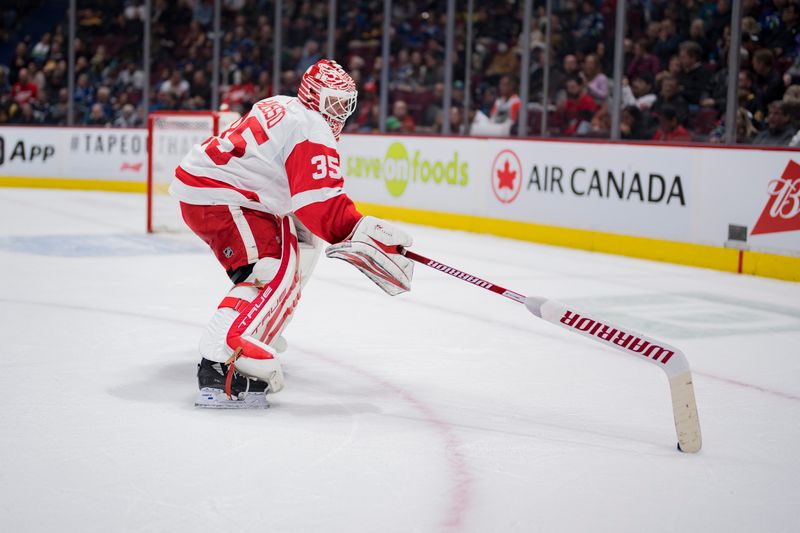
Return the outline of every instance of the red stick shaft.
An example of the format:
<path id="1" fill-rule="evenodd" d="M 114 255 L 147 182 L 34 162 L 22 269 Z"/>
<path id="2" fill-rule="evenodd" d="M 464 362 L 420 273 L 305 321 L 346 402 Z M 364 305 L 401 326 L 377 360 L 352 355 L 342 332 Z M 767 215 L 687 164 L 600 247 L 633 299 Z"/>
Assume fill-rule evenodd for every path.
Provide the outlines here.
<path id="1" fill-rule="evenodd" d="M 401 250 L 405 256 L 414 261 L 425 265 L 429 267 L 490 291 L 520 303 L 525 303 L 525 296 L 521 294 L 507 289 L 452 267 L 443 264 L 406 249 Z"/>

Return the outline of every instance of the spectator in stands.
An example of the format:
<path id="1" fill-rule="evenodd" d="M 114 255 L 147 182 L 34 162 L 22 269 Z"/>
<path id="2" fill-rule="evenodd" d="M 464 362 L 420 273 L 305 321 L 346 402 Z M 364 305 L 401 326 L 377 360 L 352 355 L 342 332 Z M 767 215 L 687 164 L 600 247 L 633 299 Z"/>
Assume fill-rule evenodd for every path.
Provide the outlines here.
<path id="1" fill-rule="evenodd" d="M 304 73 L 309 67 L 313 65 L 322 58 L 322 56 L 319 50 L 319 43 L 314 40 L 309 40 L 304 44 L 302 55 L 298 62 L 295 70 L 300 74 Z"/>
<path id="2" fill-rule="evenodd" d="M 256 85 L 256 90 L 253 96 L 253 101 L 256 102 L 269 97 L 273 95 L 270 71 L 264 70 L 259 73 Z"/>
<path id="3" fill-rule="evenodd" d="M 29 79 L 29 72 L 27 68 L 21 68 L 18 73 L 18 81 L 12 85 L 12 97 L 17 104 L 21 106 L 37 98 L 39 93 L 39 87 Z"/>
<path id="4" fill-rule="evenodd" d="M 670 105 L 665 105 L 660 108 L 658 116 L 659 122 L 659 128 L 653 136 L 653 140 L 667 142 L 687 142 L 691 141 L 691 135 L 680 123 L 679 117 L 676 109 Z"/>
<path id="5" fill-rule="evenodd" d="M 132 61 L 128 61 L 126 64 L 124 69 L 120 71 L 118 78 L 118 89 L 121 90 L 132 90 L 131 89 L 139 91 L 143 89 L 144 79 L 144 73 L 138 65 Z"/>
<path id="6" fill-rule="evenodd" d="M 590 123 L 590 131 L 586 136 L 596 138 L 606 138 L 610 135 L 611 123 L 611 117 L 608 109 L 608 105 L 602 105 L 599 109 L 593 116 Z"/>
<path id="7" fill-rule="evenodd" d="M 757 131 L 753 123 L 751 114 L 742 107 L 738 107 L 736 118 L 737 130 L 736 143 L 741 144 L 747 144 L 751 143 Z M 726 126 L 724 116 L 717 127 L 710 132 L 708 140 L 712 143 L 723 143 L 726 141 L 725 136 Z"/>
<path id="8" fill-rule="evenodd" d="M 19 111 L 19 106 L 13 101 L 10 91 L 8 92 L 0 93 L 0 124 L 13 123 Z"/>
<path id="9" fill-rule="evenodd" d="M 707 89 L 710 77 L 708 72 L 702 64 L 702 50 L 699 44 L 693 41 L 686 41 L 680 44 L 679 59 L 681 70 L 678 80 L 683 98 L 691 105 L 698 105 L 702 96 L 704 91 Z"/>
<path id="10" fill-rule="evenodd" d="M 147 15 L 145 7 L 142 0 L 133 0 L 126 5 L 124 12 L 124 16 L 127 20 L 134 21 L 144 21 Z"/>
<path id="11" fill-rule="evenodd" d="M 800 83 L 800 54 L 798 54 L 794 61 L 785 72 L 783 77 L 784 83 L 787 86 Z"/>
<path id="12" fill-rule="evenodd" d="M 517 55 L 506 43 L 502 42 L 497 45 L 497 50 L 485 73 L 488 82 L 494 84 L 501 77 L 505 75 L 513 75 L 519 72 L 519 63 Z"/>
<path id="13" fill-rule="evenodd" d="M 38 96 L 43 95 L 45 89 L 47 85 L 47 81 L 46 77 L 44 73 L 35 62 L 30 62 L 27 69 L 28 73 L 29 80 L 34 84 L 35 84 L 38 90 Z"/>
<path id="14" fill-rule="evenodd" d="M 658 73 L 655 80 L 656 84 L 655 86 L 660 88 L 662 82 L 665 77 L 672 76 L 678 78 L 681 73 L 681 66 L 678 54 L 671 57 L 666 65 L 665 69 Z"/>
<path id="15" fill-rule="evenodd" d="M 113 103 L 111 99 L 111 92 L 109 88 L 105 86 L 102 86 L 97 89 L 95 104 L 101 106 L 103 112 L 103 116 L 108 119 L 112 118 L 114 114 Z"/>
<path id="16" fill-rule="evenodd" d="M 441 120 L 443 96 L 444 94 L 444 83 L 438 82 L 434 85 L 432 95 L 430 100 L 423 110 L 419 126 L 420 125 L 428 131 L 434 131 L 434 126 L 437 120 Z"/>
<path id="17" fill-rule="evenodd" d="M 659 38 L 660 32 L 660 27 L 661 23 L 656 20 L 650 20 L 647 25 L 647 27 L 643 38 L 649 43 L 651 51 L 655 45 Z"/>
<path id="18" fill-rule="evenodd" d="M 82 116 L 88 114 L 90 106 L 94 101 L 94 88 L 90 85 L 88 74 L 84 73 L 78 76 L 75 89 L 73 94 L 73 98 L 76 112 L 76 116 Z"/>
<path id="19" fill-rule="evenodd" d="M 643 140 L 652 138 L 652 135 L 648 135 L 645 125 L 642 110 L 634 105 L 623 108 L 620 119 L 620 130 L 622 138 L 628 140 Z"/>
<path id="20" fill-rule="evenodd" d="M 739 72 L 738 85 L 738 89 L 739 105 L 747 110 L 747 111 L 751 116 L 755 116 L 761 106 L 756 95 L 753 90 L 754 78 L 753 72 L 748 70 L 743 70 Z"/>
<path id="21" fill-rule="evenodd" d="M 46 106 L 43 111 L 44 115 L 43 122 L 50 124 L 62 125 L 66 123 L 68 108 L 69 94 L 67 88 L 61 88 L 58 92 L 55 101 Z"/>
<path id="22" fill-rule="evenodd" d="M 396 59 L 396 63 L 391 72 L 392 73 L 391 88 L 406 91 L 410 91 L 412 88 L 412 77 L 414 73 L 413 67 L 410 61 L 408 50 L 404 48 L 398 52 Z"/>
<path id="23" fill-rule="evenodd" d="M 563 121 L 563 128 L 562 133 L 567 136 L 582 135 L 586 135 L 590 129 L 590 121 L 598 109 L 596 101 L 587 94 L 583 81 L 580 76 L 574 75 L 567 79 L 566 85 L 567 99 L 560 111 Z"/>
<path id="24" fill-rule="evenodd" d="M 494 105 L 495 100 L 497 96 L 497 88 L 493 86 L 488 86 L 480 93 L 478 103 L 478 112 L 486 117 L 487 119 Z"/>
<path id="25" fill-rule="evenodd" d="M 277 91 L 281 94 L 292 96 L 296 96 L 299 85 L 300 79 L 294 70 L 287 70 L 282 73 L 281 86 L 281 91 Z"/>
<path id="26" fill-rule="evenodd" d="M 530 82 L 529 87 L 530 101 L 537 102 L 542 102 L 542 97 L 545 73 L 544 65 L 546 52 L 545 46 L 539 42 L 532 46 L 532 62 L 530 72 Z M 550 101 L 554 100 L 558 89 L 555 81 L 561 73 L 561 68 L 551 60 L 548 68 L 549 72 L 548 99 Z"/>
<path id="27" fill-rule="evenodd" d="M 393 113 L 387 119 L 387 129 L 400 133 L 414 133 L 416 126 L 414 119 L 408 112 L 408 107 L 405 101 L 401 100 L 396 100 L 393 105 Z"/>
<path id="28" fill-rule="evenodd" d="M 211 97 L 212 89 L 205 71 L 203 70 L 196 70 L 192 76 L 189 93 L 193 97 L 201 97 L 206 102 L 211 102 Z"/>
<path id="29" fill-rule="evenodd" d="M 447 132 L 443 127 L 443 119 L 444 113 L 439 113 L 433 126 L 433 132 L 440 132 L 447 135 L 460 135 L 465 134 L 466 129 L 465 128 L 462 109 L 460 106 L 451 106 L 449 116 L 450 114 L 450 128 Z"/>
<path id="30" fill-rule="evenodd" d="M 706 26 L 705 21 L 701 18 L 697 18 L 691 21 L 688 38 L 699 45 L 701 52 L 701 61 L 706 61 L 708 58 L 712 48 L 712 44 L 706 32 Z"/>
<path id="31" fill-rule="evenodd" d="M 13 84 L 17 81 L 19 72 L 21 69 L 26 68 L 29 62 L 29 56 L 27 44 L 23 41 L 21 41 L 16 44 L 14 55 L 9 65 L 10 71 L 10 80 Z"/>
<path id="32" fill-rule="evenodd" d="M 642 74 L 648 74 L 653 77 L 661 70 L 660 62 L 657 56 L 651 52 L 650 42 L 643 38 L 636 41 L 633 47 L 633 56 L 625 71 L 627 77 L 631 80 Z"/>
<path id="33" fill-rule="evenodd" d="M 237 83 L 240 79 L 241 74 L 238 65 L 234 61 L 232 56 L 228 55 L 223 55 L 220 62 L 220 89 L 223 91 L 235 83 Z"/>
<path id="34" fill-rule="evenodd" d="M 563 59 L 560 67 L 549 82 L 555 86 L 555 102 L 556 106 L 561 107 L 566 100 L 567 96 L 566 87 L 566 82 L 571 76 L 580 74 L 580 67 L 576 56 L 572 54 L 566 54 Z"/>
<path id="35" fill-rule="evenodd" d="M 609 96 L 610 86 L 608 78 L 601 70 L 598 57 L 594 54 L 588 54 L 584 59 L 583 73 L 588 94 L 600 105 L 607 101 Z"/>
<path id="36" fill-rule="evenodd" d="M 453 82 L 451 93 L 452 104 L 459 107 L 463 106 L 464 100 L 465 89 L 463 81 L 457 80 Z M 512 76 L 512 80 L 514 79 Z"/>
<path id="37" fill-rule="evenodd" d="M 597 10 L 594 0 L 583 0 L 581 3 L 581 14 L 577 20 L 572 34 L 579 52 L 583 52 L 595 49 L 603 33 L 604 27 L 603 17 Z"/>
<path id="38" fill-rule="evenodd" d="M 787 88 L 784 94 L 784 100 L 793 102 L 794 103 L 800 103 L 800 84 L 795 84 L 797 85 L 792 85 Z"/>
<path id="39" fill-rule="evenodd" d="M 413 50 L 410 55 L 409 65 L 410 63 L 411 73 L 409 77 L 409 82 L 412 88 L 418 89 L 428 86 L 427 70 L 421 50 Z"/>
<path id="40" fill-rule="evenodd" d="M 356 110 L 345 126 L 345 131 L 354 132 L 364 132 L 368 133 L 379 129 L 378 114 L 379 109 L 377 105 L 376 86 L 373 82 L 368 82 L 359 91 L 359 95 Z"/>
<path id="41" fill-rule="evenodd" d="M 223 102 L 229 105 L 231 109 L 240 113 L 246 113 L 253 102 L 256 91 L 256 87 L 252 80 L 252 71 L 249 67 L 242 70 L 241 82 L 230 86 L 223 97 Z"/>
<path id="42" fill-rule="evenodd" d="M 176 101 L 179 101 L 188 96 L 190 87 L 189 83 L 183 77 L 181 71 L 177 69 L 173 69 L 170 74 L 168 79 L 162 83 L 158 91 L 172 94 Z"/>
<path id="43" fill-rule="evenodd" d="M 140 120 L 135 108 L 132 104 L 125 104 L 114 120 L 113 125 L 114 127 L 133 128 L 141 126 Z"/>
<path id="44" fill-rule="evenodd" d="M 52 35 L 49 32 L 44 34 L 39 42 L 34 47 L 31 52 L 31 59 L 38 64 L 43 64 L 48 57 L 50 51 Z"/>
<path id="45" fill-rule="evenodd" d="M 672 111 L 676 113 L 680 124 L 685 124 L 688 117 L 688 104 L 683 96 L 680 94 L 678 80 L 675 76 L 669 75 L 662 80 L 661 90 L 658 97 L 651 107 L 652 114 L 660 116 L 663 108 L 668 106 L 672 108 Z"/>
<path id="46" fill-rule="evenodd" d="M 766 120 L 768 127 L 763 131 L 757 134 L 753 140 L 753 145 L 764 145 L 787 146 L 794 136 L 797 131 L 795 127 L 791 124 L 791 103 L 786 101 L 775 101 L 769 104 L 769 112 Z"/>
<path id="47" fill-rule="evenodd" d="M 622 101 L 624 106 L 635 106 L 641 111 L 648 111 L 652 106 L 657 98 L 653 91 L 653 76 L 647 72 L 634 77 L 630 85 L 623 85 L 622 92 Z"/>
<path id="48" fill-rule="evenodd" d="M 675 24 L 671 19 L 666 19 L 660 22 L 659 31 L 659 36 L 653 48 L 653 52 L 659 59 L 662 65 L 666 65 L 672 56 L 678 53 L 680 38 L 676 31 Z"/>
<path id="49" fill-rule="evenodd" d="M 517 83 L 515 78 L 510 75 L 505 75 L 500 78 L 498 89 L 499 93 L 498 97 L 495 101 L 489 115 L 490 121 L 497 124 L 509 122 L 513 123 L 517 123 L 521 101 L 517 93 Z"/>
<path id="50" fill-rule="evenodd" d="M 34 114 L 38 123 L 44 123 L 46 119 L 48 112 L 49 107 L 49 103 L 44 92 L 40 92 L 38 98 L 31 100 L 30 104 L 31 104 L 33 108 Z"/>
<path id="51" fill-rule="evenodd" d="M 106 126 L 110 124 L 110 118 L 104 112 L 103 105 L 96 103 L 92 105 L 90 113 L 87 122 L 88 125 L 102 126 Z"/>
<path id="52" fill-rule="evenodd" d="M 729 25 L 731 20 L 730 1 L 728 0 L 717 0 L 716 4 L 716 8 L 712 14 L 708 30 L 708 34 L 711 40 L 717 41 L 722 38 L 725 27 Z"/>
<path id="53" fill-rule="evenodd" d="M 37 120 L 34 111 L 34 109 L 31 103 L 34 100 L 30 100 L 23 103 L 19 105 L 19 112 L 14 119 L 14 123 L 24 125 L 31 125 L 41 122 Z"/>
<path id="54" fill-rule="evenodd" d="M 151 106 L 150 111 L 169 111 L 178 109 L 178 107 L 174 96 L 171 92 L 160 91 L 156 97 L 156 101 Z"/>
<path id="55" fill-rule="evenodd" d="M 443 79 L 443 68 L 442 63 L 433 52 L 424 53 L 424 70 L 421 71 L 424 75 L 421 81 L 421 84 L 426 87 L 432 87 L 436 80 Z"/>
<path id="56" fill-rule="evenodd" d="M 214 4 L 212 0 L 196 0 L 193 2 L 192 15 L 192 20 L 206 27 L 212 22 L 214 11 Z"/>
<path id="57" fill-rule="evenodd" d="M 777 57 L 785 56 L 789 58 L 794 58 L 798 56 L 798 38 L 800 35 L 800 6 L 796 3 L 791 2 L 784 5 L 781 11 L 781 21 L 778 27 L 767 44 L 774 52 Z"/>
<path id="58" fill-rule="evenodd" d="M 753 82 L 753 89 L 759 101 L 761 114 L 765 112 L 769 103 L 781 99 L 784 91 L 784 84 L 781 76 L 777 71 L 775 67 L 775 60 L 772 51 L 768 49 L 760 49 L 755 52 L 752 61 L 752 67 L 755 74 Z"/>

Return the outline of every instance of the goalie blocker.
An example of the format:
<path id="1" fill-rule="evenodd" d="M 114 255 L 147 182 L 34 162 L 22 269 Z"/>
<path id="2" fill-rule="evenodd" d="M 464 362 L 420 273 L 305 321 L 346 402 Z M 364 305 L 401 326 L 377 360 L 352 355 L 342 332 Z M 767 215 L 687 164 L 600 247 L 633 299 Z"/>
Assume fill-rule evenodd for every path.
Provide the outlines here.
<path id="1" fill-rule="evenodd" d="M 413 239 L 402 230 L 372 216 L 365 216 L 360 220 L 350 237 L 341 243 L 326 248 L 326 257 L 340 259 L 353 265 L 386 292 L 392 296 L 409 291 L 414 269 L 413 262 L 400 253 L 398 247 L 410 247 Z"/>

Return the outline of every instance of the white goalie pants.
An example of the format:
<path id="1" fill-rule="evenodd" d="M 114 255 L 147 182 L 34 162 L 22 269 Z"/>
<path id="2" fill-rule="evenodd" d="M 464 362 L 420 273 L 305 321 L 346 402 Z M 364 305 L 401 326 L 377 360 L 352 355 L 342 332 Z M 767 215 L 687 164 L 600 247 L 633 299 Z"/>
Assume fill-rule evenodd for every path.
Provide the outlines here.
<path id="1" fill-rule="evenodd" d="M 302 289 L 308 281 L 317 263 L 323 244 L 293 216 L 281 218 L 280 228 L 281 257 L 262 257 L 255 262 L 252 272 L 244 282 L 236 284 L 224 298 L 202 334 L 199 347 L 201 355 L 207 359 L 218 362 L 228 362 L 237 348 L 242 348 L 241 355 L 236 361 L 237 369 L 253 377 L 264 378 L 256 362 L 270 359 L 287 347 L 281 334 L 288 324 Z M 255 249 L 257 244 L 248 242 L 256 232 L 237 226 L 245 246 L 251 245 Z M 239 222 L 247 226 L 248 222 L 243 216 Z"/>

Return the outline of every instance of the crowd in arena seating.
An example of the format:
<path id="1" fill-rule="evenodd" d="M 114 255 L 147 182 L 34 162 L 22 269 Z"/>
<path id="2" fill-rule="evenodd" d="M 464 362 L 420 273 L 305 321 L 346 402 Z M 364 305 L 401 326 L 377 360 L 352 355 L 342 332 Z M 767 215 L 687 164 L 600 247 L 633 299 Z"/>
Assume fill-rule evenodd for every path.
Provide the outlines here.
<path id="1" fill-rule="evenodd" d="M 529 103 L 521 102 L 518 91 L 521 59 L 522 1 L 477 3 L 473 17 L 473 50 L 466 59 L 466 5 L 457 4 L 451 109 L 443 110 L 446 2 L 393 1 L 387 131 L 399 133 L 440 133 L 447 112 L 452 134 L 515 135 L 521 105 L 528 105 L 528 135 L 539 135 L 545 118 L 547 135 L 608 138 L 611 125 L 615 0 L 554 0 L 549 69 L 545 77 L 546 15 L 543 2 L 535 2 L 530 39 Z M 142 37 L 145 12 L 142 0 L 79 1 L 75 92 L 68 94 L 66 24 L 63 20 L 41 35 L 30 39 L 24 31 L 38 8 L 47 8 L 47 0 L 12 3 L 1 11 L 2 33 L 14 48 L 6 65 L 0 65 L 0 124 L 66 124 L 68 100 L 74 101 L 77 124 L 139 128 L 146 110 L 208 110 L 211 103 L 213 0 L 153 0 L 150 102 L 143 102 Z M 724 141 L 731 0 L 628 0 L 624 53 L 621 134 L 625 140 Z M 743 0 L 742 39 L 736 130 L 738 143 L 800 146 L 800 0 Z M 273 2 L 266 0 L 223 0 L 220 103 L 233 110 L 244 112 L 257 100 L 273 95 Z M 383 3 L 378 0 L 337 1 L 336 56 L 359 84 L 359 105 L 346 131 L 378 131 Z M 303 70 L 323 56 L 327 36 L 328 2 L 284 2 L 280 93 L 295 94 Z M 545 78 L 549 80 L 545 103 L 543 94 Z"/>

